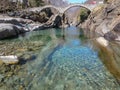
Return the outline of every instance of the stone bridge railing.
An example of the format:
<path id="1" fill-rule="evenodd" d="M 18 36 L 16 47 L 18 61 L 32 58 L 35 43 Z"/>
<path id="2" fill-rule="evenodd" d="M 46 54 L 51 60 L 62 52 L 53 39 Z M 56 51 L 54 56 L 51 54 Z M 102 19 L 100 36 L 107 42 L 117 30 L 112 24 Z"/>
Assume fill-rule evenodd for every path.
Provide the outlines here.
<path id="1" fill-rule="evenodd" d="M 68 10 L 73 7 L 80 7 L 85 8 L 91 11 L 92 11 L 92 9 L 97 5 L 84 4 L 71 4 L 66 7 L 57 7 L 53 5 L 48 5 L 41 7 L 37 7 L 26 9 L 24 10 L 27 11 L 31 11 L 35 12 L 36 11 L 40 12 L 45 9 L 48 8 L 53 8 L 58 11 L 58 12 L 62 14 L 66 12 Z"/>

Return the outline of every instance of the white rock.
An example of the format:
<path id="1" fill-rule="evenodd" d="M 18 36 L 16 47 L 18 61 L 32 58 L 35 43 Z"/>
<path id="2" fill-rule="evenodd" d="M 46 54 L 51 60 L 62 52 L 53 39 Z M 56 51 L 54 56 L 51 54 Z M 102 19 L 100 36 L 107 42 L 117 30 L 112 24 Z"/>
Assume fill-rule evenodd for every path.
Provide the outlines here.
<path id="1" fill-rule="evenodd" d="M 12 55 L 10 56 L 0 56 L 0 59 L 3 63 L 8 64 L 17 64 L 19 61 L 17 56 Z"/>
<path id="2" fill-rule="evenodd" d="M 109 43 L 104 37 L 100 37 L 95 40 L 101 45 L 105 47 L 106 47 L 110 44 Z"/>

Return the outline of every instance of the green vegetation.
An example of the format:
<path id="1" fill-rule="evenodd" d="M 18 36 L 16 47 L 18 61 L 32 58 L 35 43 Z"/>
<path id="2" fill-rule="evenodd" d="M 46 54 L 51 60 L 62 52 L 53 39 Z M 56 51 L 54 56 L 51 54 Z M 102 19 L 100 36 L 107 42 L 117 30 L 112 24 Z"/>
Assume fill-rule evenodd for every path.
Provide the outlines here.
<path id="1" fill-rule="evenodd" d="M 116 1 L 114 0 L 104 0 L 104 3 L 110 3 Z"/>
<path id="2" fill-rule="evenodd" d="M 80 14 L 78 18 L 78 19 L 81 23 L 85 21 L 88 17 L 90 13 L 90 11 L 86 9 L 82 8 L 81 10 L 80 8 Z"/>
<path id="3" fill-rule="evenodd" d="M 104 3 L 108 2 L 108 0 L 104 0 Z"/>
<path id="4" fill-rule="evenodd" d="M 0 3 L 0 12 L 10 11 L 15 10 L 17 6 L 16 7 L 15 3 L 11 2 L 8 0 L 2 0 Z"/>
<path id="5" fill-rule="evenodd" d="M 34 7 L 43 6 L 44 4 L 45 3 L 41 0 L 28 0 L 29 4 L 30 7 Z"/>

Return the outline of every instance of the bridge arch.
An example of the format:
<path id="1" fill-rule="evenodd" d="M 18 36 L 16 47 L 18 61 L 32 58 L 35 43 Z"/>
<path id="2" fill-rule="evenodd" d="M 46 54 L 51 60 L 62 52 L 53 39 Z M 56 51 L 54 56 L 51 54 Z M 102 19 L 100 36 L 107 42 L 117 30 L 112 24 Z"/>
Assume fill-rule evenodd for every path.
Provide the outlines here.
<path id="1" fill-rule="evenodd" d="M 59 12 L 60 12 L 59 8 L 55 6 L 51 5 L 45 5 L 47 6 L 39 7 L 31 8 L 26 11 L 36 11 L 40 12 L 45 9 L 50 8 L 52 8 Z"/>
<path id="2" fill-rule="evenodd" d="M 79 4 L 72 4 L 70 5 L 64 9 L 63 13 L 64 13 L 71 8 L 76 7 L 82 7 L 87 9 L 91 11 L 91 9 L 90 7 L 89 9 L 87 5 Z"/>
<path id="3" fill-rule="evenodd" d="M 47 5 L 42 7 L 38 7 L 26 9 L 26 11 L 31 11 L 35 12 L 36 11 L 40 12 L 45 9 L 49 8 L 53 8 L 54 9 L 59 13 L 63 14 L 68 10 L 73 7 L 82 7 L 87 9 L 91 11 L 92 11 L 92 7 L 89 6 L 91 5 L 83 4 L 72 4 L 68 6 L 63 8 L 64 7 L 57 7 L 53 5 Z"/>
<path id="4" fill-rule="evenodd" d="M 47 5 L 47 6 L 42 7 L 40 11 L 41 11 L 48 8 L 52 8 L 59 12 L 61 12 L 58 10 L 60 9 L 55 6 L 51 5 Z"/>

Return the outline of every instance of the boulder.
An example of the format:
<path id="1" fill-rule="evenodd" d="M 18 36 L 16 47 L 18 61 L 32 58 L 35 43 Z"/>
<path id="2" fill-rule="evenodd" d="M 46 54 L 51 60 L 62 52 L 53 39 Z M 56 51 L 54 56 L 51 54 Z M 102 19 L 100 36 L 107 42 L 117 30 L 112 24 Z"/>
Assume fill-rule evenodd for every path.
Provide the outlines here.
<path id="1" fill-rule="evenodd" d="M 17 56 L 12 55 L 10 56 L 0 56 L 0 61 L 6 64 L 17 64 L 19 61 L 17 57 Z"/>
<path id="2" fill-rule="evenodd" d="M 112 41 L 116 39 L 117 38 L 118 38 L 117 34 L 113 31 L 111 31 L 107 33 L 103 36 L 107 39 L 107 40 Z"/>
<path id="3" fill-rule="evenodd" d="M 100 37 L 95 40 L 101 45 L 105 47 L 106 47 L 110 44 L 109 43 L 104 37 Z"/>
<path id="4" fill-rule="evenodd" d="M 11 24 L 4 23 L 0 23 L 0 39 L 11 38 L 17 36 L 22 33 L 25 33 L 26 32 L 22 27 Z"/>

